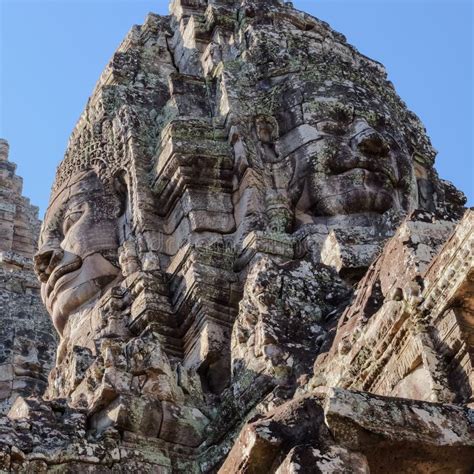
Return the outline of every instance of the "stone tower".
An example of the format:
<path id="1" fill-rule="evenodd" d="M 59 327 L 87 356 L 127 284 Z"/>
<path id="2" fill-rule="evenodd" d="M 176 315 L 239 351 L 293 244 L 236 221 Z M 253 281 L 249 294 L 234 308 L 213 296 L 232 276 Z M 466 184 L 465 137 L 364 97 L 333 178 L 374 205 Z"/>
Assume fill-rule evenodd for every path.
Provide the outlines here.
<path id="1" fill-rule="evenodd" d="M 472 472 L 474 466 L 473 411 L 473 213 L 464 208 L 464 195 L 438 176 L 434 168 L 435 152 L 422 124 L 398 96 L 382 65 L 364 56 L 325 23 L 278 0 L 172 0 L 170 16 L 149 15 L 142 26 L 133 27 L 108 64 L 70 138 L 63 162 L 59 165 L 34 260 L 43 299 L 61 340 L 44 398 L 18 398 L 0 425 L 3 468 L 21 471 L 210 473 L 375 472 Z"/>
<path id="2" fill-rule="evenodd" d="M 0 315 L 0 412 L 7 410 L 18 396 L 42 395 L 46 387 L 48 374 L 53 364 L 57 342 L 50 319 L 41 301 L 39 286 L 33 270 L 33 255 L 36 250 L 40 226 L 37 207 L 31 205 L 28 199 L 22 196 L 22 179 L 15 174 L 16 165 L 8 160 L 9 145 L 3 138 L 0 142 L 0 297 L 1 304 Z"/>
<path id="3" fill-rule="evenodd" d="M 22 178 L 15 174 L 16 165 L 8 160 L 9 145 L 6 140 L 0 139 L 0 169 L 1 173 L 0 192 L 1 206 L 0 229 L 0 252 L 4 255 L 3 259 L 9 258 L 5 254 L 14 255 L 31 259 L 36 250 L 37 242 L 40 226 L 40 222 L 37 217 L 38 209 L 30 204 L 29 199 L 22 196 Z"/>

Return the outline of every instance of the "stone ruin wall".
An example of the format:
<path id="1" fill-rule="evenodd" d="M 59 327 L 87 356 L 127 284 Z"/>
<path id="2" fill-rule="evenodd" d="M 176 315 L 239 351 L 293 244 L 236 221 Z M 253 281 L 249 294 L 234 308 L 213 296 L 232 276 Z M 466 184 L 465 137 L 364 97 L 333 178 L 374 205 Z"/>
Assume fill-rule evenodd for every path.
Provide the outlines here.
<path id="1" fill-rule="evenodd" d="M 473 214 L 460 191 L 438 177 L 433 165 L 436 154 L 420 121 L 398 97 L 382 65 L 362 55 L 326 24 L 278 0 L 173 0 L 169 17 L 150 14 L 142 25 L 133 27 L 108 64 L 71 136 L 65 157 L 58 169 L 34 262 L 44 301 L 60 338 L 57 356 L 44 396 L 18 396 L 0 423 L 0 464 L 13 472 L 159 472 L 168 473 L 417 472 L 470 473 L 474 468 L 473 410 Z"/>
<path id="2" fill-rule="evenodd" d="M 38 218 L 38 208 L 31 205 L 28 199 L 22 196 L 22 179 L 15 174 L 16 165 L 9 160 L 9 144 L 4 140 L 0 140 L 0 297 L 1 304 L 0 333 L 0 412 L 7 411 L 18 396 L 42 395 L 47 385 L 47 377 L 54 363 L 57 340 L 49 317 L 40 298 L 40 287 L 33 269 L 33 255 L 37 248 L 37 240 L 41 224 Z"/>

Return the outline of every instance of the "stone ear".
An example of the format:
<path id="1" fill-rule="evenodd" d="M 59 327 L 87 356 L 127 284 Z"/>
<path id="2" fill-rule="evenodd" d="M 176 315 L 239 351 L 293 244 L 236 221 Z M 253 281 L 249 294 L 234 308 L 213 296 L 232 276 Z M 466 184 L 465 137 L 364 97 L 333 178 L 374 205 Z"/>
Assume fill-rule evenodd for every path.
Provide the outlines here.
<path id="1" fill-rule="evenodd" d="M 129 206 L 128 205 L 129 196 L 128 189 L 129 189 L 128 182 L 128 177 L 125 171 L 120 171 L 115 174 L 113 178 L 113 188 L 115 193 L 119 200 L 120 204 L 118 216 L 123 216 Z"/>
<path id="2" fill-rule="evenodd" d="M 112 186 L 113 184 L 113 189 L 119 203 L 118 212 L 117 214 L 119 231 L 119 240 L 121 244 L 127 240 L 131 234 L 132 220 L 130 200 L 130 192 L 129 177 L 125 170 L 123 170 L 116 173 L 113 177 Z"/>

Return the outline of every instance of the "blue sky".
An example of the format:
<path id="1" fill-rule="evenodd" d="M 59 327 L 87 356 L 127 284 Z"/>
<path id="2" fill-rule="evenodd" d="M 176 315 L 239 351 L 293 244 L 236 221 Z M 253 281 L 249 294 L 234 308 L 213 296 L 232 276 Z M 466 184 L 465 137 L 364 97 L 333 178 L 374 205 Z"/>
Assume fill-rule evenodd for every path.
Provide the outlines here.
<path id="1" fill-rule="evenodd" d="M 141 23 L 149 11 L 167 14 L 167 0 L 0 0 L 0 137 L 8 139 L 11 146 L 11 160 L 18 164 L 18 172 L 24 179 L 24 192 L 40 209 L 40 217 L 45 211 L 56 166 L 62 158 L 68 138 L 101 72 L 116 48 L 132 25 Z M 439 154 L 436 166 L 441 177 L 451 180 L 468 195 L 470 206 L 474 205 L 473 126 L 473 0 L 295 0 L 294 5 L 330 23 L 332 27 L 341 32 L 363 53 L 385 64 L 398 92 L 412 110 L 421 117 Z"/>

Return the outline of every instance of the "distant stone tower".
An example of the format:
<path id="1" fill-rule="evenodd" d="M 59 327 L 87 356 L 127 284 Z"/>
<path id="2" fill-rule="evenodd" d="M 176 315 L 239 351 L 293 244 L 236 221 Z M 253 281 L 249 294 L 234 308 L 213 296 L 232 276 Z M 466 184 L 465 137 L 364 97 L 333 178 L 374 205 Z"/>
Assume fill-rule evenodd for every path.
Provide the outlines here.
<path id="1" fill-rule="evenodd" d="M 42 304 L 39 293 L 39 285 L 32 269 L 32 258 L 36 248 L 40 225 L 38 217 L 38 208 L 30 204 L 30 200 L 22 196 L 22 179 L 15 174 L 16 165 L 8 160 L 9 145 L 6 140 L 0 139 L 0 412 L 4 412 L 19 395 L 25 396 L 41 394 L 46 386 L 48 373 L 53 363 L 56 346 L 56 336 L 49 317 Z"/>
<path id="2" fill-rule="evenodd" d="M 15 174 L 16 165 L 8 160 L 9 145 L 6 140 L 0 139 L 0 252 L 11 252 L 21 257 L 31 258 L 36 249 L 37 239 L 39 234 L 40 222 L 38 218 L 38 208 L 31 205 L 29 199 L 22 196 L 22 178 Z"/>

